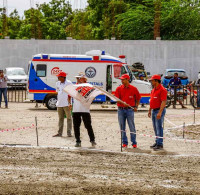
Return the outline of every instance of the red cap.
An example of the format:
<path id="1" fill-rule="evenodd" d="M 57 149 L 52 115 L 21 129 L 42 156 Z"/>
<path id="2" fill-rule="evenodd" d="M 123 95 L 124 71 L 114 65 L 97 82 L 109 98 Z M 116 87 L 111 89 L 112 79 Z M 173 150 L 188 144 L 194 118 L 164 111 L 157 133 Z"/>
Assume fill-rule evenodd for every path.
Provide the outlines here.
<path id="1" fill-rule="evenodd" d="M 57 75 L 55 76 L 59 77 L 66 77 L 68 75 L 64 72 L 61 72 Z"/>
<path id="2" fill-rule="evenodd" d="M 161 80 L 161 76 L 159 75 L 154 75 L 148 80 Z"/>
<path id="3" fill-rule="evenodd" d="M 124 74 L 118 79 L 124 80 L 122 79 L 126 79 L 130 80 L 130 76 L 128 74 Z"/>

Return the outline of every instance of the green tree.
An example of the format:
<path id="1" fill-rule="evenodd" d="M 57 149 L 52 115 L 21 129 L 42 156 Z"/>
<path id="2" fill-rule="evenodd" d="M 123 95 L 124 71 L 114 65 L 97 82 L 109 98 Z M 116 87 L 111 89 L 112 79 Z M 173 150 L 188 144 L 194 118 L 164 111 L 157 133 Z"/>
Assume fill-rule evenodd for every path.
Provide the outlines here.
<path id="1" fill-rule="evenodd" d="M 43 24 L 42 23 L 44 19 L 44 18 L 41 12 L 37 9 L 36 9 L 30 8 L 32 9 L 27 10 L 24 12 L 25 18 L 22 22 L 17 38 L 24 39 L 29 39 L 33 38 L 40 39 L 44 38 L 42 32 L 42 28 Z"/>
<path id="2" fill-rule="evenodd" d="M 166 1 L 162 2 L 161 23 L 161 35 L 162 39 L 167 40 L 199 40 L 200 38 L 200 3 L 197 1 L 185 0 L 179 1 L 181 0 L 175 1 L 169 0 L 171 1 Z"/>
<path id="3" fill-rule="evenodd" d="M 43 36 L 45 39 L 66 39 L 66 32 L 65 30 L 67 25 L 69 25 L 69 18 L 71 17 L 72 13 L 71 5 L 70 5 L 68 1 L 62 0 L 52 0 L 49 4 L 45 3 L 41 4 L 37 6 L 39 11 L 42 13 L 43 17 L 41 24 L 42 28 Z"/>
<path id="4" fill-rule="evenodd" d="M 88 19 L 91 25 L 92 31 L 91 33 L 94 39 L 101 39 L 110 38 L 113 36 L 117 37 L 118 33 L 117 29 L 116 16 L 119 14 L 124 13 L 127 9 L 127 4 L 123 1 L 125 0 L 88 0 L 88 4 L 89 4 L 87 9 L 88 15 Z"/>
<path id="5" fill-rule="evenodd" d="M 14 11 L 9 15 L 8 20 L 8 35 L 9 35 L 11 39 L 15 39 L 19 36 L 18 35 L 22 22 L 19 15 L 18 16 L 18 12 L 15 8 Z"/>
<path id="6" fill-rule="evenodd" d="M 91 33 L 92 31 L 92 27 L 90 23 L 89 24 L 88 15 L 89 13 L 83 10 L 75 10 L 73 13 L 72 17 L 70 19 L 70 23 L 66 28 L 66 32 L 68 37 L 73 37 L 73 38 L 78 40 L 80 39 L 85 40 L 94 39 Z"/>
<path id="7" fill-rule="evenodd" d="M 3 12 L 2 14 L 3 10 L 4 9 L 0 8 L 0 39 L 4 38 L 3 37 Z"/>
<path id="8" fill-rule="evenodd" d="M 148 0 L 146 5 L 144 2 L 145 2 L 144 0 L 142 4 L 132 4 L 131 8 L 129 10 L 122 14 L 117 15 L 118 29 L 120 29 L 121 35 L 120 34 L 121 39 L 145 40 L 152 39 L 153 39 L 154 16 L 154 14 L 153 4 L 150 5 Z"/>
<path id="9" fill-rule="evenodd" d="M 3 38 L 8 35 L 8 30 L 7 21 L 8 19 L 6 15 L 6 9 L 4 8 L 0 8 L 0 28 L 1 32 L 0 37 Z"/>

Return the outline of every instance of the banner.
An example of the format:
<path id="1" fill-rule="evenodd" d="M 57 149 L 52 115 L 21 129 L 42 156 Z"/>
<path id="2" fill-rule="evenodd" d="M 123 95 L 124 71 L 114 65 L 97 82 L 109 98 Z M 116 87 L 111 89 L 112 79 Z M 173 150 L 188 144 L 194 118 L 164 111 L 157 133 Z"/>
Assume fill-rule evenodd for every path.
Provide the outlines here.
<path id="1" fill-rule="evenodd" d="M 104 95 L 108 96 L 111 100 L 116 101 L 120 101 L 119 99 L 100 88 L 92 85 L 88 83 L 84 83 L 82 84 L 78 84 L 72 85 L 74 84 L 68 85 L 63 90 L 67 93 L 72 97 L 81 102 L 85 107 L 89 108 L 92 102 L 96 96 L 100 95 Z"/>

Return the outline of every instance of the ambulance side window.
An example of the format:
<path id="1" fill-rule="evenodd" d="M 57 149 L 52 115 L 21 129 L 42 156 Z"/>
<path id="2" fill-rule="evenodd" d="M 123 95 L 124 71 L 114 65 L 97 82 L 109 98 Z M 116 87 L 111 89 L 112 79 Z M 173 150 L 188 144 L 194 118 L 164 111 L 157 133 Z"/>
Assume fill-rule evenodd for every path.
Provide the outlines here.
<path id="1" fill-rule="evenodd" d="M 37 77 L 46 77 L 46 69 L 47 69 L 45 64 L 37 64 L 36 69 L 36 73 Z"/>
<path id="2" fill-rule="evenodd" d="M 124 66 L 122 66 L 121 69 L 121 75 L 126 74 L 127 74 L 127 72 Z"/>
<path id="3" fill-rule="evenodd" d="M 122 65 L 120 64 L 115 64 L 117 65 L 113 65 L 114 72 L 114 76 L 115 78 L 119 78 L 120 77 L 121 69 Z"/>

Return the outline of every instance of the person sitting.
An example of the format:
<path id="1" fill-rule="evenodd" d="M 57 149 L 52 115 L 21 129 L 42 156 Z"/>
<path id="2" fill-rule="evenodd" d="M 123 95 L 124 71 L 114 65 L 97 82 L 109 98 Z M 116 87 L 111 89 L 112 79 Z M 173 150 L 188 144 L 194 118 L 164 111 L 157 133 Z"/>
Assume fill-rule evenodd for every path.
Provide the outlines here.
<path id="1" fill-rule="evenodd" d="M 171 87 L 171 92 L 175 94 L 176 92 L 178 96 L 179 95 L 183 95 L 184 97 L 184 91 L 182 94 L 180 91 L 178 92 L 179 89 L 180 90 L 182 84 L 181 80 L 178 76 L 178 73 L 174 73 L 174 76 L 171 80 L 170 78 L 169 85 L 170 89 Z M 186 107 L 185 107 L 180 99 L 177 99 L 177 100 L 182 107 L 183 108 L 188 108 Z M 175 106 L 175 102 L 174 100 L 173 108 L 177 108 Z"/>
<path id="2" fill-rule="evenodd" d="M 145 81 L 144 77 L 146 77 L 142 74 L 139 74 L 139 80 Z"/>

